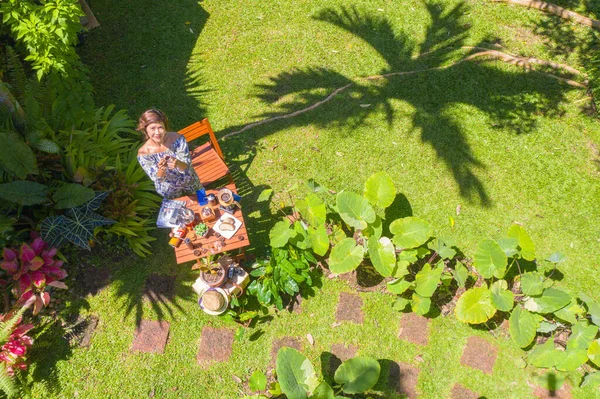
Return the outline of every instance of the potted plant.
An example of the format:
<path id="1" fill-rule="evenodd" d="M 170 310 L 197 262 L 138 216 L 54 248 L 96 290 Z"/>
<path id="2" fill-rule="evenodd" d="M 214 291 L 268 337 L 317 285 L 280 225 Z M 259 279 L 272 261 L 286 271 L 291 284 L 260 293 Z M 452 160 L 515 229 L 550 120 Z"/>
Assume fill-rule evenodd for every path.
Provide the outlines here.
<path id="1" fill-rule="evenodd" d="M 208 234 L 209 228 L 205 223 L 203 223 L 201 222 L 194 226 L 194 231 L 197 236 L 204 237 Z"/>
<path id="2" fill-rule="evenodd" d="M 198 259 L 196 264 L 194 268 L 200 270 L 200 279 L 205 282 L 208 286 L 213 287 L 217 287 L 221 286 L 224 282 L 227 276 L 228 269 L 222 262 L 213 260 L 213 254 L 209 254 L 209 255 L 202 259 Z"/>

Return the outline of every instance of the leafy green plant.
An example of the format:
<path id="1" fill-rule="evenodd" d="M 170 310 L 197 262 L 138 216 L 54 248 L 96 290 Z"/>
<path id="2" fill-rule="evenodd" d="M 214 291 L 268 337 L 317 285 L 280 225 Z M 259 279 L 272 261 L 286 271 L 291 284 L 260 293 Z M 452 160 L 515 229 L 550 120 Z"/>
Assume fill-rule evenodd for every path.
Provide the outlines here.
<path id="1" fill-rule="evenodd" d="M 49 246 L 58 248 L 68 241 L 84 249 L 90 250 L 90 242 L 93 238 L 97 227 L 109 225 L 116 222 L 94 212 L 100 207 L 101 203 L 109 193 L 107 192 L 96 193 L 95 197 L 82 206 L 68 209 L 64 215 L 52 216 L 48 217 L 42 221 L 40 228 L 42 238 L 47 242 Z"/>
<path id="2" fill-rule="evenodd" d="M 343 362 L 336 370 L 334 376 L 335 385 L 333 387 L 323 380 L 318 379 L 314 367 L 308 358 L 294 348 L 282 347 L 278 352 L 276 362 L 276 375 L 278 380 L 269 387 L 270 394 L 276 394 L 280 392 L 290 399 L 325 399 L 344 398 L 341 393 L 352 395 L 365 392 L 372 388 L 379 379 L 380 371 L 379 361 L 370 357 L 356 357 Z M 262 391 L 266 388 L 266 378 L 261 371 L 254 372 L 249 382 L 250 389 Z M 255 396 L 246 396 L 245 399 L 256 398 L 267 398 L 260 394 Z"/>

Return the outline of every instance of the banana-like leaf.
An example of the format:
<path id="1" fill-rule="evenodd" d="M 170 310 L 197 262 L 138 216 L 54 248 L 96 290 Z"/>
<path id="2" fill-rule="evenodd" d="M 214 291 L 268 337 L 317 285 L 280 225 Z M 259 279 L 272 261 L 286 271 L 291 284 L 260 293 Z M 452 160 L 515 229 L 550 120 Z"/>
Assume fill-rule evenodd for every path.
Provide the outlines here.
<path id="1" fill-rule="evenodd" d="M 396 192 L 393 181 L 387 172 L 381 171 L 369 177 L 365 184 L 364 196 L 373 206 L 384 209 L 390 206 L 393 202 L 396 196 Z"/>
<path id="2" fill-rule="evenodd" d="M 48 191 L 48 187 L 42 184 L 30 181 L 15 181 L 8 183 L 0 184 L 0 198 L 25 206 L 41 204 L 49 201 L 47 195 Z"/>

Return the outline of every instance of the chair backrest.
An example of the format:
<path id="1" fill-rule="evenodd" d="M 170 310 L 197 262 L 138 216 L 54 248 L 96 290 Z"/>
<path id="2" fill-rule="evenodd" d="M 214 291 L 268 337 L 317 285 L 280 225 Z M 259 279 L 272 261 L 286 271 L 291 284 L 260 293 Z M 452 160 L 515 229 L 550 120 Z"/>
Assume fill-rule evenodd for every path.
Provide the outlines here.
<path id="1" fill-rule="evenodd" d="M 204 118 L 203 120 L 194 123 L 180 130 L 179 133 L 183 135 L 188 143 L 195 139 L 207 134 L 209 135 L 210 142 L 212 146 L 218 154 L 220 158 L 224 160 L 224 157 L 217 140 L 213 130 L 207 118 Z"/>

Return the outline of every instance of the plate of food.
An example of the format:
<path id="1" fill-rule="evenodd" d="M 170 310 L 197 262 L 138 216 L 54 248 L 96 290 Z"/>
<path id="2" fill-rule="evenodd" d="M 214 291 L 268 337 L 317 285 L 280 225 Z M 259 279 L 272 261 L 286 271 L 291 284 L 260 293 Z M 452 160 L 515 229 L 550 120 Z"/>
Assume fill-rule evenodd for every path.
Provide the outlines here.
<path id="1" fill-rule="evenodd" d="M 228 239 L 232 238 L 234 234 L 235 234 L 242 224 L 242 222 L 233 216 L 229 214 L 225 213 L 219 218 L 213 227 L 213 231 L 220 233 L 224 238 Z"/>

